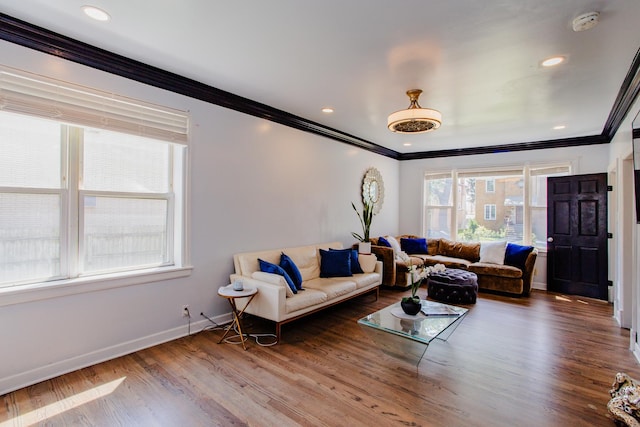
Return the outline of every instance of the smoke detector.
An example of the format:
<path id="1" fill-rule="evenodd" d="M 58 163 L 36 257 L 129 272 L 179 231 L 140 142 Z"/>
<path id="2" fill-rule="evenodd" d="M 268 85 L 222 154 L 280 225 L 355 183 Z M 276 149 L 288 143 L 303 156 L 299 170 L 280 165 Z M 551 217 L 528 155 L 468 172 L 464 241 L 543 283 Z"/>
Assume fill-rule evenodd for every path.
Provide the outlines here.
<path id="1" fill-rule="evenodd" d="M 587 30 L 592 28 L 598 24 L 599 20 L 599 12 L 588 12 L 577 17 L 572 21 L 572 25 L 573 31 L 578 32 Z"/>

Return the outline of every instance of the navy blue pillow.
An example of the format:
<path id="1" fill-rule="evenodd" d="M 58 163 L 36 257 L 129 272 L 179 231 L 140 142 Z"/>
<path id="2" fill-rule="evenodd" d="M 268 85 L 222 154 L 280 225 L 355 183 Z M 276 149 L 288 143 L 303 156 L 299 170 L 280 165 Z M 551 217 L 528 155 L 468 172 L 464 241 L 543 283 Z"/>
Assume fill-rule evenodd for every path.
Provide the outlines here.
<path id="1" fill-rule="evenodd" d="M 288 285 L 295 295 L 297 293 L 297 289 L 295 285 L 290 277 L 284 269 L 278 265 L 268 262 L 258 258 L 260 269 L 263 272 L 271 273 L 276 274 L 283 276 Z"/>
<path id="2" fill-rule="evenodd" d="M 532 246 L 524 246 L 512 243 L 508 243 L 506 249 L 505 253 L 504 264 L 512 266 L 519 268 L 524 271 L 525 265 L 526 260 L 528 256 L 534 249 Z"/>
<path id="3" fill-rule="evenodd" d="M 347 251 L 334 251 L 319 249 L 321 257 L 320 272 L 320 277 L 326 278 L 327 277 L 345 277 L 352 276 L 351 269 L 351 254 Z"/>
<path id="4" fill-rule="evenodd" d="M 333 251 L 346 251 L 350 253 L 351 273 L 354 274 L 360 274 L 364 273 L 359 263 L 358 255 L 358 251 L 355 249 L 331 249 L 331 248 L 328 250 Z"/>
<path id="5" fill-rule="evenodd" d="M 392 247 L 390 243 L 389 243 L 387 239 L 381 236 L 378 239 L 378 245 L 381 246 Z"/>
<path id="6" fill-rule="evenodd" d="M 303 279 L 299 270 L 291 258 L 284 253 L 281 253 L 281 257 L 279 265 L 285 270 L 290 277 L 293 282 L 298 290 L 302 290 L 302 283 Z"/>
<path id="7" fill-rule="evenodd" d="M 426 238 L 401 238 L 400 243 L 401 249 L 408 254 L 427 254 L 427 243 Z"/>

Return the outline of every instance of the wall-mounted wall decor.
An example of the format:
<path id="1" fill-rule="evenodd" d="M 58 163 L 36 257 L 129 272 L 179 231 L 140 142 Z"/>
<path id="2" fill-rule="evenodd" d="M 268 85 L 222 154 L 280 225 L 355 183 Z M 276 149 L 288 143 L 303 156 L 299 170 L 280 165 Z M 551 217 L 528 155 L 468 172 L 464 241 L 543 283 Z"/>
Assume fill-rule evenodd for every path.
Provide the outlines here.
<path id="1" fill-rule="evenodd" d="M 363 204 L 371 204 L 373 207 L 373 213 L 377 215 L 380 211 L 384 201 L 384 183 L 381 174 L 377 169 L 372 167 L 367 170 L 363 178 L 362 191 Z"/>

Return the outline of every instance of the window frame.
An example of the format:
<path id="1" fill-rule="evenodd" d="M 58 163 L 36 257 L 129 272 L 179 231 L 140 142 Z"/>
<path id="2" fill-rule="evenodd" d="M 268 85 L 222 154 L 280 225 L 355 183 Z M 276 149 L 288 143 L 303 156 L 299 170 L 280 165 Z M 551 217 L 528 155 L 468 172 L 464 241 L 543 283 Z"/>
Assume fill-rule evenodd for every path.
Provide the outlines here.
<path id="1" fill-rule="evenodd" d="M 452 192 L 454 200 L 452 205 L 457 206 L 456 198 L 458 191 L 460 178 L 509 174 L 509 172 L 521 172 L 523 179 L 523 244 L 535 246 L 541 254 L 546 252 L 546 247 L 536 246 L 532 239 L 532 211 L 541 206 L 533 205 L 530 199 L 532 195 L 533 176 L 552 176 L 571 175 L 575 168 L 574 162 L 567 161 L 556 163 L 548 163 L 524 164 L 491 168 L 461 169 L 454 169 L 425 172 L 423 176 L 423 195 L 426 195 L 426 187 L 430 179 L 439 179 L 450 177 L 454 186 Z M 458 235 L 457 224 L 459 210 L 452 208 L 449 227 L 451 232 L 450 240 L 457 240 Z M 427 220 L 431 206 L 427 205 L 426 198 L 423 198 L 422 210 L 423 214 L 421 227 L 423 236 L 428 236 L 429 231 Z"/>
<path id="2" fill-rule="evenodd" d="M 60 163 L 60 188 L 20 187 L 0 187 L 0 192 L 22 194 L 54 194 L 60 198 L 59 248 L 60 270 L 58 276 L 7 283 L 0 286 L 0 307 L 19 303 L 177 278 L 190 276 L 192 269 L 190 265 L 188 211 L 189 158 L 188 139 L 189 119 L 187 113 L 63 82 L 0 66 L 0 88 L 8 102 L 0 106 L 0 110 L 29 117 L 50 119 L 61 125 Z M 161 199 L 167 201 L 166 238 L 166 262 L 151 266 L 138 266 L 133 268 L 83 274 L 81 260 L 85 259 L 82 250 L 84 216 L 83 201 L 85 195 L 101 197 L 118 197 L 142 199 Z M 170 154 L 168 176 L 170 187 L 167 193 L 141 193 L 86 190 L 81 188 L 82 150 L 82 128 L 96 127 L 82 122 L 96 120 L 95 112 L 121 112 L 123 107 L 131 113 L 129 125 L 126 118 L 117 122 L 114 129 L 109 128 L 108 120 L 98 122 L 107 124 L 102 128 L 116 132 L 143 136 L 168 144 Z M 106 108 L 83 111 L 83 103 L 67 103 L 63 113 L 72 113 L 70 121 L 41 114 L 49 109 L 20 110 L 25 106 L 19 86 L 26 81 L 38 90 L 35 101 L 39 107 L 57 100 L 48 97 L 67 90 Z"/>

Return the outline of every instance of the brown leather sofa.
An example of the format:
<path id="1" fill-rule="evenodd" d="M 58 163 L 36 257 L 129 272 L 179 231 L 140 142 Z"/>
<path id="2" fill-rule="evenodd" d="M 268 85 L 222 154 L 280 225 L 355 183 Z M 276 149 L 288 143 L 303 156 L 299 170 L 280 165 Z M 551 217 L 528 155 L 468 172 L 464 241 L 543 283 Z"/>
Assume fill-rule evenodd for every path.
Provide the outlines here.
<path id="1" fill-rule="evenodd" d="M 480 289 L 501 292 L 518 295 L 529 295 L 531 288 L 534 268 L 538 252 L 535 248 L 529 253 L 524 264 L 524 268 L 520 268 L 510 265 L 493 264 L 480 262 L 480 243 L 457 242 L 441 238 L 427 240 L 427 254 L 421 254 L 409 253 L 412 264 L 420 266 L 427 265 L 443 264 L 448 268 L 455 268 L 467 270 L 475 273 L 478 277 L 478 285 Z M 371 250 L 383 264 L 383 275 L 382 284 L 386 286 L 405 288 L 411 285 L 407 281 L 408 263 L 397 260 L 391 247 L 379 245 L 378 238 L 371 238 L 372 246 Z M 410 235 L 394 236 L 399 243 L 402 238 L 416 238 L 420 236 Z"/>

